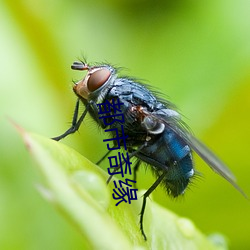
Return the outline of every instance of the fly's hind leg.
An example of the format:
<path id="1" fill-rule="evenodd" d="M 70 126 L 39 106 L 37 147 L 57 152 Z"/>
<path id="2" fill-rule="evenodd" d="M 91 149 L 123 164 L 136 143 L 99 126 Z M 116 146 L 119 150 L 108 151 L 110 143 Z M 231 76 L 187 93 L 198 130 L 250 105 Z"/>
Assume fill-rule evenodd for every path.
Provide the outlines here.
<path id="1" fill-rule="evenodd" d="M 157 187 L 162 181 L 164 178 L 167 172 L 165 172 L 167 171 L 163 172 L 148 190 L 144 193 L 143 198 L 142 206 L 140 214 L 140 229 L 145 241 L 147 240 L 146 234 L 145 234 L 143 226 L 143 222 L 144 214 L 146 206 L 146 200 L 148 197 Z"/>

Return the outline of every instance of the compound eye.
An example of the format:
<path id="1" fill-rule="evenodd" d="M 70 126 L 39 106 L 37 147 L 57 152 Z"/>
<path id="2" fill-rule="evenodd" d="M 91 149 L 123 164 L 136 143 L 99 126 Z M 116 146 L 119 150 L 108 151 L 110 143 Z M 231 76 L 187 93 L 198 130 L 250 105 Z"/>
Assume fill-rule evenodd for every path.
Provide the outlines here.
<path id="1" fill-rule="evenodd" d="M 90 75 L 88 80 L 87 85 L 89 91 L 92 92 L 96 90 L 102 86 L 108 79 L 110 76 L 111 72 L 107 69 L 103 68 L 103 69 L 98 70 L 94 72 L 91 74 Z"/>

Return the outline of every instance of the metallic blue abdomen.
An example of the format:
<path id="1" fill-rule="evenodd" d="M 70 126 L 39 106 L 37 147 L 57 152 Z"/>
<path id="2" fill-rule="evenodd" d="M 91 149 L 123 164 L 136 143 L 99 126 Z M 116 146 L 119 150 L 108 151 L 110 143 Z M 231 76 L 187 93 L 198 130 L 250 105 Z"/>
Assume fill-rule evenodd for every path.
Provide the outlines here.
<path id="1" fill-rule="evenodd" d="M 179 137 L 171 130 L 166 128 L 162 134 L 155 136 L 159 139 L 153 140 L 152 139 L 153 143 L 142 149 L 137 155 L 138 158 L 151 165 L 154 173 L 159 177 L 163 172 L 167 172 L 162 183 L 166 188 L 167 192 L 171 195 L 175 197 L 183 193 L 189 183 L 190 179 L 194 174 L 192 157 L 190 147 Z"/>

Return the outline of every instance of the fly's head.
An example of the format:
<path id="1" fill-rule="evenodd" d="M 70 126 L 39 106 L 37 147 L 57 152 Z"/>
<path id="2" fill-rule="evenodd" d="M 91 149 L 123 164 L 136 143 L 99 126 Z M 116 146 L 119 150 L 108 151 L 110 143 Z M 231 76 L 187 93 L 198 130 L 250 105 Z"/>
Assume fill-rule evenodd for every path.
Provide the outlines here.
<path id="1" fill-rule="evenodd" d="M 83 79 L 76 83 L 73 89 L 76 95 L 82 99 L 82 98 L 86 100 L 93 99 L 98 99 L 98 101 L 101 101 L 105 95 L 105 90 L 107 86 L 108 86 L 113 82 L 116 77 L 116 73 L 114 68 L 109 65 L 91 66 L 85 63 L 81 62 L 74 62 L 71 67 L 72 69 L 77 70 L 86 70 L 87 72 L 86 76 Z"/>

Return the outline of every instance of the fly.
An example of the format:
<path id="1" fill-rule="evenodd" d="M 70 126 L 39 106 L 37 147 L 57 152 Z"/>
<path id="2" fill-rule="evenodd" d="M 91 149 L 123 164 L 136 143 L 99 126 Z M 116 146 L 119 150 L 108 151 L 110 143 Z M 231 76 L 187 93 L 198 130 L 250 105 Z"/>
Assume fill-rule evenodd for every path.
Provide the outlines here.
<path id="1" fill-rule="evenodd" d="M 74 70 L 78 70 L 87 71 L 86 76 L 74 85 L 73 90 L 78 98 L 76 104 L 71 127 L 63 134 L 52 139 L 58 141 L 78 130 L 87 113 L 104 129 L 109 128 L 116 128 L 120 127 L 119 122 L 109 123 L 113 125 L 105 125 L 102 120 L 98 118 L 98 110 L 97 103 L 103 103 L 107 101 L 117 100 L 123 104 L 121 108 L 124 115 L 124 132 L 128 137 L 125 142 L 130 153 L 130 158 L 134 157 L 137 159 L 134 169 L 134 178 L 136 178 L 136 172 L 142 163 L 148 164 L 157 177 L 156 181 L 152 185 L 144 194 L 140 216 L 140 229 L 145 240 L 146 240 L 146 235 L 143 228 L 143 219 L 147 198 L 155 189 L 159 184 L 163 185 L 170 196 L 175 197 L 183 194 L 195 173 L 194 164 L 192 157 L 192 151 L 194 151 L 216 172 L 229 182 L 240 192 L 246 197 L 244 193 L 236 183 L 236 179 L 232 173 L 222 161 L 202 143 L 191 134 L 181 119 L 180 114 L 175 110 L 175 106 L 168 101 L 158 98 L 156 94 L 149 90 L 147 86 L 128 77 L 119 77 L 115 68 L 107 64 L 91 66 L 84 62 L 74 62 L 71 67 Z M 84 112 L 78 118 L 80 102 L 84 104 L 85 108 Z M 99 162 L 103 160 L 108 154 L 107 153 Z"/>

